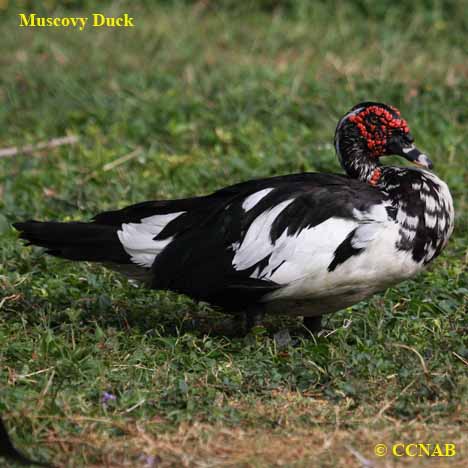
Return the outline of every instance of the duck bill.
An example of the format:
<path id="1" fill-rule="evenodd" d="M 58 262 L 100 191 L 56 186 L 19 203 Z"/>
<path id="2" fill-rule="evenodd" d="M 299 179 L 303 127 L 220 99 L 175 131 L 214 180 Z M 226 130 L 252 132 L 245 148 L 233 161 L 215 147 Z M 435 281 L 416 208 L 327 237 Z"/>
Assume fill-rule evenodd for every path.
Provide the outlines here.
<path id="1" fill-rule="evenodd" d="M 396 148 L 395 154 L 402 156 L 409 161 L 418 166 L 429 169 L 433 169 L 433 164 L 426 154 L 422 153 L 414 144 L 407 147 L 402 147 Z"/>
<path id="2" fill-rule="evenodd" d="M 423 153 L 413 145 L 406 148 L 402 148 L 402 152 L 401 155 L 414 164 L 421 167 L 431 169 L 433 168 L 433 164 L 426 154 Z"/>

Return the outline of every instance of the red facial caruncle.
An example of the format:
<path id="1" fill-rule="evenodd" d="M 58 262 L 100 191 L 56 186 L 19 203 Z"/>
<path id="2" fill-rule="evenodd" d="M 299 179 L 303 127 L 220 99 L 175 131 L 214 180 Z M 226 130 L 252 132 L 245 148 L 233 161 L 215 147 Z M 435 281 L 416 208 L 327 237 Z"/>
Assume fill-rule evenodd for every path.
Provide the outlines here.
<path id="1" fill-rule="evenodd" d="M 350 116 L 349 121 L 354 123 L 357 127 L 362 137 L 366 139 L 367 144 L 372 156 L 379 157 L 385 153 L 385 147 L 394 130 L 398 130 L 404 133 L 409 133 L 409 129 L 406 120 L 400 118 L 400 113 L 397 109 L 393 108 L 392 109 L 398 117 L 397 119 L 392 113 L 381 107 L 377 106 L 370 106 L 357 114 Z"/>
<path id="2" fill-rule="evenodd" d="M 380 168 L 378 166 L 372 173 L 368 182 L 370 185 L 375 186 L 377 185 L 382 174 L 382 172 Z"/>

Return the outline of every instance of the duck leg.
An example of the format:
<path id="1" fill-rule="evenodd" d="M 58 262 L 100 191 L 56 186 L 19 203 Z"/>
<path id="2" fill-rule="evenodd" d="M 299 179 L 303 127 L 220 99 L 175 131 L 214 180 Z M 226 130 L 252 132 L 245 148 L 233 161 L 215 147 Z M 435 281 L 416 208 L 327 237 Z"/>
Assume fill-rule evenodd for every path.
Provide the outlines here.
<path id="1" fill-rule="evenodd" d="M 238 311 L 233 314 L 232 318 L 228 319 L 223 322 L 222 331 L 221 333 L 231 337 L 243 337 L 249 334 L 253 327 L 262 326 L 265 313 L 262 307 L 254 307 L 250 306 L 242 311 Z"/>
<path id="2" fill-rule="evenodd" d="M 261 326 L 265 317 L 265 313 L 262 307 L 249 307 L 244 313 L 245 319 L 245 323 L 246 333 L 250 333 L 251 329 L 257 326 Z"/>
<path id="3" fill-rule="evenodd" d="M 316 334 L 320 331 L 322 330 L 321 316 L 311 316 L 309 317 L 304 317 L 303 322 L 304 325 L 311 333 Z"/>

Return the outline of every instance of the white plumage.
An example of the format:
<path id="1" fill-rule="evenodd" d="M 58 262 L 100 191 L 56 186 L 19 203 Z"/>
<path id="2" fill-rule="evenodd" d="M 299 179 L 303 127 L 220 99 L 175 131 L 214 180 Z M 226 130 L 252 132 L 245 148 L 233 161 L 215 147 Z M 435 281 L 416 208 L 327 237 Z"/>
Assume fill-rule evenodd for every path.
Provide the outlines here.
<path id="1" fill-rule="evenodd" d="M 249 211 L 274 189 L 272 188 L 267 188 L 256 192 L 249 196 L 245 199 L 242 205 L 242 207 L 245 211 Z"/>
<path id="2" fill-rule="evenodd" d="M 133 262 L 138 265 L 143 267 L 150 268 L 153 264 L 157 255 L 172 241 L 172 237 L 162 240 L 157 241 L 153 239 L 172 221 L 185 212 L 179 212 L 162 215 L 157 215 L 143 218 L 140 223 L 132 223 L 122 224 L 121 229 L 117 231 L 118 238 L 126 252 L 130 255 Z"/>

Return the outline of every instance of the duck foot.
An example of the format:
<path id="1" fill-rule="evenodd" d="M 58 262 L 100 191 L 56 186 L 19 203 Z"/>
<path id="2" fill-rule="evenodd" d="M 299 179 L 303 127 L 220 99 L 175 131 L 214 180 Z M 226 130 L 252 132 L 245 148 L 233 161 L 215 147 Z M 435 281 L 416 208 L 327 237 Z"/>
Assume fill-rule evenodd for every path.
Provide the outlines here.
<path id="1" fill-rule="evenodd" d="M 322 330 L 322 320 L 321 316 L 312 316 L 310 317 L 304 317 L 303 322 L 304 327 L 313 334 L 315 335 Z"/>

